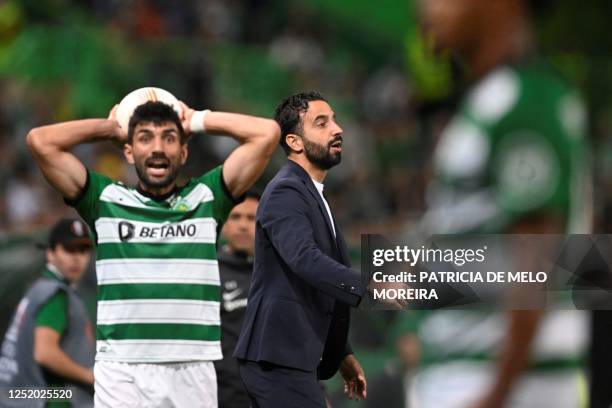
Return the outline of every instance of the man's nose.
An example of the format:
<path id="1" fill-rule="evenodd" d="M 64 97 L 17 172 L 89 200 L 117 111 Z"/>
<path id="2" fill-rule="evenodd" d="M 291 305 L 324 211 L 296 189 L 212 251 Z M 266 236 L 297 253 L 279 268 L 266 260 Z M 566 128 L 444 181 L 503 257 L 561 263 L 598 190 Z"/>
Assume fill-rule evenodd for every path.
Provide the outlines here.
<path id="1" fill-rule="evenodd" d="M 342 134 L 343 133 L 343 129 L 335 122 L 334 121 L 332 129 L 332 133 L 334 136 L 338 136 Z"/>
<path id="2" fill-rule="evenodd" d="M 153 151 L 158 152 L 162 152 L 163 150 L 163 142 L 162 138 L 157 138 L 156 136 L 153 141 Z"/>

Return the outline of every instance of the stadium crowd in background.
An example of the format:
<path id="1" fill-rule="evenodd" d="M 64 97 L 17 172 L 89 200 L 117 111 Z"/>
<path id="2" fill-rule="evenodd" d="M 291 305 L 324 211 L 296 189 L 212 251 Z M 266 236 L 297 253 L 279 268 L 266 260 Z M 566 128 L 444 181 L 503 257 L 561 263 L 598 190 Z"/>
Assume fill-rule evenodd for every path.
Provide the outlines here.
<path id="1" fill-rule="evenodd" d="M 277 80 L 273 75 L 276 69 L 289 70 L 294 78 L 282 85 L 309 88 L 311 83 L 343 102 L 340 114 L 351 137 L 347 142 L 354 153 L 330 180 L 331 184 L 343 186 L 342 192 L 329 197 L 342 209 L 338 216 L 346 221 L 350 241 L 358 242 L 359 232 L 372 224 L 381 230 L 401 219 L 405 213 L 420 209 L 422 176 L 419 170 L 422 160 L 418 124 L 408 108 L 410 85 L 402 69 L 401 58 L 395 57 L 368 73 L 357 51 L 347 50 L 345 60 L 328 66 L 322 61 L 335 51 L 315 24 L 316 11 L 305 3 L 287 11 L 285 6 L 273 12 L 264 2 L 184 2 L 181 8 L 170 7 L 162 2 L 148 1 L 126 2 L 93 2 L 88 16 L 100 30 L 99 35 L 115 36 L 125 42 L 127 50 L 145 43 L 143 55 L 134 62 L 145 74 L 137 80 L 144 85 L 156 84 L 171 91 L 190 103 L 205 106 L 210 102 L 232 109 L 238 109 L 246 104 L 254 105 L 256 112 L 269 115 L 279 97 L 265 95 L 258 104 L 256 92 L 265 92 L 267 82 Z M 0 236 L 10 233 L 30 232 L 48 224 L 54 215 L 66 213 L 66 209 L 44 184 L 25 149 L 23 135 L 29 125 L 71 118 L 84 111 L 77 98 L 79 82 L 65 84 L 65 79 L 47 74 L 44 89 L 29 80 L 38 73 L 25 71 L 24 77 L 7 78 L 0 102 L 5 161 L 3 185 L 7 192 L 0 200 Z M 240 84 L 237 91 L 225 92 L 230 85 L 223 82 L 229 74 L 222 71 L 232 60 L 214 61 L 209 49 L 220 43 L 250 50 L 243 64 L 263 74 L 256 85 Z M 117 158 L 112 149 L 88 145 L 77 152 L 95 168 L 132 182 L 135 175 Z M 27 32 L 28 24 L 57 24 L 59 18 L 54 12 L 26 2 L 22 10 L 22 23 L 16 28 Z M 187 58 L 155 54 L 157 45 L 185 39 L 202 51 Z M 194 141 L 196 150 L 207 158 L 201 163 L 218 163 L 231 146 L 225 142 Z M 86 101 L 90 114 L 101 114 L 107 107 L 92 96 L 82 96 L 93 101 Z M 115 99 L 138 86 L 119 82 L 111 85 Z M 96 57 L 75 53 L 66 58 L 92 58 L 91 64 L 101 66 L 113 64 Z M 60 74 L 71 62 L 66 59 L 52 62 Z M 195 163 L 188 171 L 195 173 L 204 170 Z M 66 1 L 66 7 L 79 11 L 79 5 Z M 403 151 L 409 152 L 418 162 L 407 160 Z M 83 42 L 95 52 L 96 42 Z M 11 100 L 23 101 L 17 105 L 9 104 Z M 250 92 L 249 101 L 240 98 Z M 34 42 L 43 40 L 35 36 Z M 12 36 L 19 38 L 19 31 Z"/>
<path id="2" fill-rule="evenodd" d="M 354 259 L 358 259 L 360 233 L 390 233 L 416 225 L 426 208 L 434 147 L 467 87 L 463 65 L 445 55 L 432 59 L 426 50 L 415 48 L 416 17 L 403 19 L 397 32 L 380 22 L 381 15 L 371 9 L 371 3 L 355 1 L 184 0 L 178 8 L 175 3 L 158 0 L 113 1 L 93 0 L 7 0 L 0 5 L 0 220 L 0 334 L 5 330 L 18 299 L 40 271 L 31 241 L 59 217 L 77 215 L 47 186 L 27 150 L 24 134 L 34 126 L 102 114 L 123 95 L 139 86 L 158 85 L 196 106 L 216 106 L 231 111 L 250 111 L 266 117 L 281 97 L 299 89 L 317 89 L 331 97 L 346 134 L 344 148 L 351 152 L 327 180 L 330 204 L 345 233 Z M 609 5 L 604 1 L 538 1 L 541 6 L 534 25 L 544 53 L 555 66 L 579 86 L 588 104 L 589 140 L 593 148 L 595 232 L 609 232 L 612 223 L 612 59 L 609 52 L 612 45 L 605 18 Z M 413 317 L 388 313 L 355 311 L 351 336 L 355 347 L 367 350 L 362 362 L 370 379 L 386 358 L 394 358 L 394 343 L 386 334 L 389 328 Z M 97 144 L 78 147 L 76 154 L 98 172 L 134 184 L 138 178 L 113 147 Z M 234 145 L 218 138 L 201 137 L 191 141 L 190 151 L 202 159 L 187 164 L 184 177 L 202 173 L 220 163 Z M 95 279 L 91 271 L 84 279 L 86 304 L 95 303 Z M 383 16 L 402 15 L 402 8 L 419 2 L 389 2 Z M 262 188 L 284 159 L 279 151 L 258 186 Z M 432 80 L 441 87 L 427 88 Z M 419 42 L 428 45 L 429 37 Z"/>

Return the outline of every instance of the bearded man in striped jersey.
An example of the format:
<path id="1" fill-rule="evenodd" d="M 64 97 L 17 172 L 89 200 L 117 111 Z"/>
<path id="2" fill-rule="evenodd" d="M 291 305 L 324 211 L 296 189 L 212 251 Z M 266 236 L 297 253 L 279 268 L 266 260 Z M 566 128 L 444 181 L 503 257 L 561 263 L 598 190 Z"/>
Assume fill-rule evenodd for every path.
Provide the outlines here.
<path id="1" fill-rule="evenodd" d="M 212 361 L 221 359 L 219 303 L 219 277 L 216 253 L 217 233 L 234 205 L 261 175 L 278 143 L 279 127 L 273 120 L 238 114 L 206 111 L 196 112 L 183 104 L 181 118 L 171 107 L 160 102 L 148 102 L 134 109 L 127 132 L 117 123 L 113 109 L 108 119 L 85 119 L 35 128 L 28 133 L 27 142 L 46 179 L 79 213 L 94 231 L 97 248 L 98 295 L 96 364 L 94 370 L 96 407 L 217 407 L 216 373 Z M 204 129 L 207 134 L 231 135 L 239 144 L 223 164 L 180 187 L 176 181 L 179 170 L 185 164 L 188 154 L 187 140 L 192 128 Z M 77 145 L 95 141 L 109 141 L 123 145 L 125 159 L 135 166 L 139 181 L 135 188 L 89 170 L 70 150 Z"/>

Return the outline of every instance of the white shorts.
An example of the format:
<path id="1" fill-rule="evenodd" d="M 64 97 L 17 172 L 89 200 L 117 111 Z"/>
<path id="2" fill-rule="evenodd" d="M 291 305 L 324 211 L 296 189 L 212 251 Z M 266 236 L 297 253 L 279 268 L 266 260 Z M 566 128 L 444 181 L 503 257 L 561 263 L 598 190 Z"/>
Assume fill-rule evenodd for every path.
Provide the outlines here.
<path id="1" fill-rule="evenodd" d="M 181 408 L 217 408 L 217 384 L 214 363 L 209 362 L 159 363 L 155 364 L 97 361 L 94 367 L 95 389 L 94 403 L 96 408 L 168 408 L 172 407 Z"/>

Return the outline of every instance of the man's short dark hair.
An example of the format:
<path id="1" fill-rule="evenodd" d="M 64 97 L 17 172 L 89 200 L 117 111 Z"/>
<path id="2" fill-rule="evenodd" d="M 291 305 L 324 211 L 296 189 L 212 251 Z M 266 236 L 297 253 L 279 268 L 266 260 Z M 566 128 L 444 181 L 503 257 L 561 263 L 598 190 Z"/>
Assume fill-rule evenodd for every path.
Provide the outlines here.
<path id="1" fill-rule="evenodd" d="M 171 106 L 159 101 L 148 101 L 135 109 L 133 114 L 130 119 L 128 127 L 128 143 L 132 144 L 135 127 L 141 123 L 152 123 L 157 126 L 169 122 L 174 123 L 177 127 L 179 132 L 181 145 L 188 141 L 186 136 L 179 117 L 175 110 Z"/>
<path id="2" fill-rule="evenodd" d="M 286 154 L 290 154 L 290 149 L 285 140 L 286 136 L 292 133 L 301 135 L 303 130 L 303 124 L 300 115 L 308 110 L 309 101 L 327 101 L 320 93 L 314 91 L 310 91 L 292 95 L 282 100 L 275 110 L 274 118 L 279 125 L 281 130 L 280 144 Z"/>

